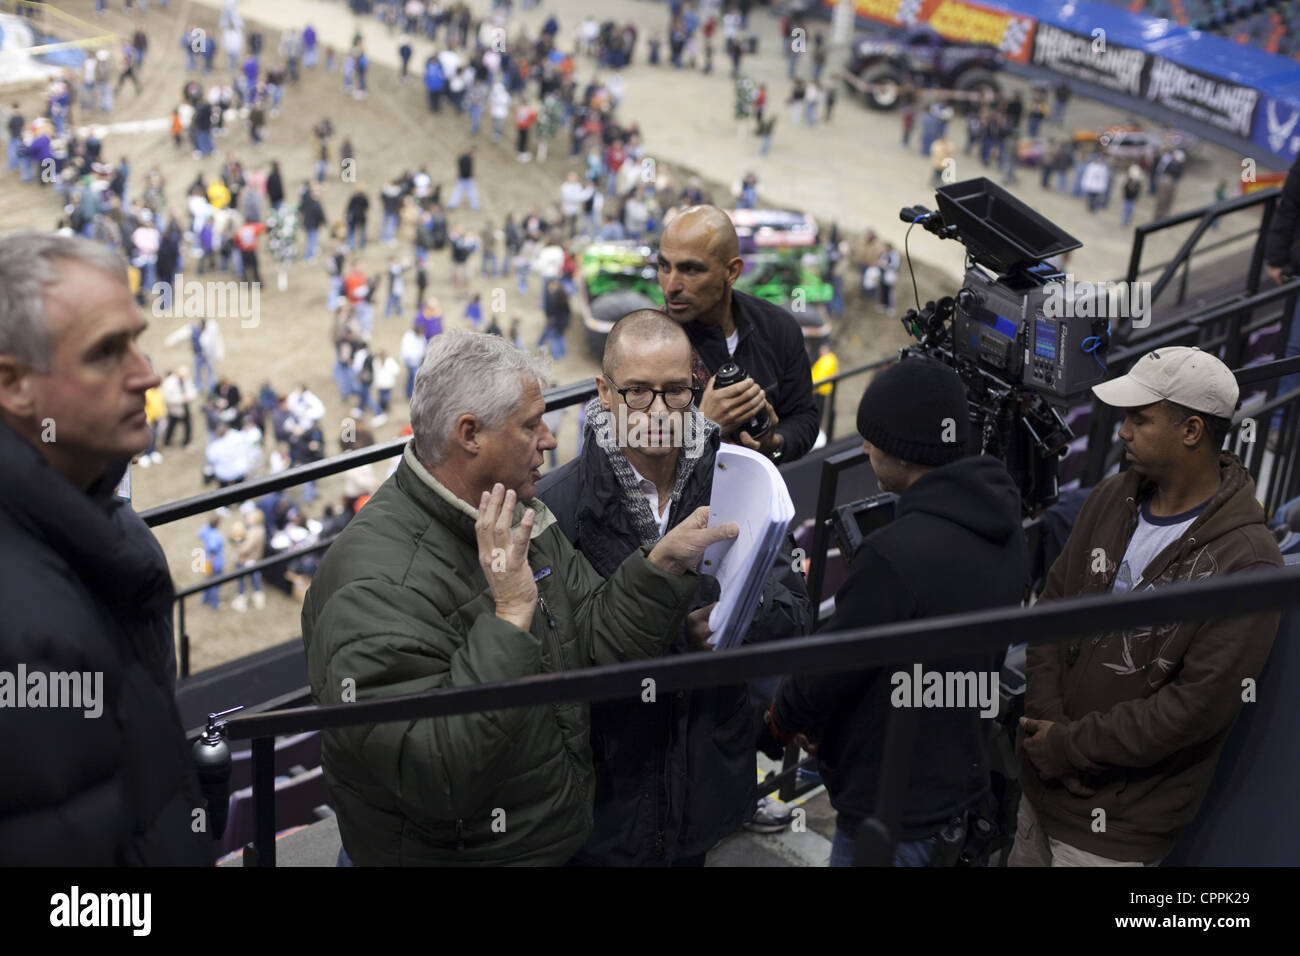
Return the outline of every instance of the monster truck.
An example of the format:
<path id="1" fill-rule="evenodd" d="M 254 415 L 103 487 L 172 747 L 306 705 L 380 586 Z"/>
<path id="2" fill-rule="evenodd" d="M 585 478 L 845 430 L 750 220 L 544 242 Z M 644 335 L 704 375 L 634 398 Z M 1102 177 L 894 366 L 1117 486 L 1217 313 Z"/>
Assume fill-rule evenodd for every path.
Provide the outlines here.
<path id="1" fill-rule="evenodd" d="M 952 41 L 927 28 L 914 28 L 906 31 L 899 40 L 870 35 L 858 42 L 845 70 L 844 81 L 850 93 L 860 93 L 868 106 L 880 110 L 890 110 L 899 104 L 901 89 L 909 79 L 915 86 L 954 90 L 959 94 L 995 98 L 1002 94 L 995 74 L 1002 66 L 1002 55 L 993 46 Z"/>

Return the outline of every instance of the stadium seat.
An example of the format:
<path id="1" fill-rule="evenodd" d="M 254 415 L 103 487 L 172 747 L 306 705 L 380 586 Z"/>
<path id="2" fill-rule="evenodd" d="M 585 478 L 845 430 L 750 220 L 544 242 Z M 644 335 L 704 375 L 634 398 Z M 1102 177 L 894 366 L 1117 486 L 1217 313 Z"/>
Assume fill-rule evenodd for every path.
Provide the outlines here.
<path id="1" fill-rule="evenodd" d="M 1242 357 L 1242 366 L 1248 366 L 1274 360 L 1281 341 L 1282 323 L 1279 321 L 1268 326 L 1263 327 L 1254 331 L 1250 335 Z"/>
<path id="2" fill-rule="evenodd" d="M 1300 866 L 1300 842 L 1293 838 L 1300 829 L 1300 763 L 1295 760 L 1295 740 L 1300 737 L 1300 710 L 1293 705 L 1294 690 L 1300 686 L 1300 605 L 1284 611 L 1272 651 L 1257 684 L 1256 702 L 1246 703 L 1223 748 L 1213 782 L 1197 817 L 1163 865 L 1170 866 Z M 1300 567 L 1300 553 L 1286 556 L 1288 567 Z"/>
<path id="3" fill-rule="evenodd" d="M 1286 527 L 1293 531 L 1300 532 L 1300 496 L 1283 503 L 1276 510 L 1273 516 L 1272 527 Z"/>
<path id="4" fill-rule="evenodd" d="M 1106 0 L 1112 5 L 1153 19 L 1171 19 L 1191 30 L 1212 31 L 1240 44 L 1290 57 L 1298 51 L 1296 35 L 1300 30 L 1300 4 L 1295 0 Z"/>
<path id="5" fill-rule="evenodd" d="M 319 766 L 321 761 L 321 735 L 319 731 L 311 731 L 301 734 L 277 739 L 275 746 L 275 772 L 277 776 L 287 776 L 295 766 L 309 769 Z M 252 749 L 232 752 L 232 771 L 230 783 L 231 793 L 252 785 Z"/>
<path id="6" fill-rule="evenodd" d="M 1283 526 L 1273 528 L 1280 552 L 1285 556 L 1294 554 L 1300 554 L 1300 532 L 1294 531 L 1287 527 Z"/>
<path id="7" fill-rule="evenodd" d="M 321 766 L 288 779 L 277 781 L 275 787 L 275 817 L 277 832 L 312 823 L 329 815 L 320 808 L 331 808 L 331 799 Z M 254 832 L 253 793 L 251 786 L 232 793 L 226 830 L 217 844 L 216 856 L 222 856 L 240 849 L 253 840 Z"/>
<path id="8" fill-rule="evenodd" d="M 1062 459 L 1058 469 L 1058 482 L 1060 486 L 1072 485 L 1079 480 L 1087 457 L 1088 438 L 1086 432 L 1070 442 L 1065 455 Z"/>

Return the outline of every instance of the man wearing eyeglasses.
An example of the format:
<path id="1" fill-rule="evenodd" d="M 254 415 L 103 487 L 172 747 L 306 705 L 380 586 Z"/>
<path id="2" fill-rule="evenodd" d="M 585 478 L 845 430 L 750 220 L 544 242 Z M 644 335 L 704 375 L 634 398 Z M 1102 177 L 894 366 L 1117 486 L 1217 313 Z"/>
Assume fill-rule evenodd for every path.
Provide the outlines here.
<path id="1" fill-rule="evenodd" d="M 777 462 L 796 460 L 810 450 L 818 434 L 819 417 L 813 394 L 810 363 L 800 326 L 793 316 L 778 306 L 732 288 L 744 269 L 735 228 L 727 214 L 714 206 L 701 205 L 688 208 L 667 223 L 658 251 L 658 279 L 665 298 L 665 312 L 687 332 L 693 350 L 695 384 L 703 387 L 698 410 L 721 427 L 721 438 L 761 452 Z M 724 388 L 715 388 L 716 371 L 734 361 L 749 375 L 747 379 Z M 760 436 L 751 436 L 740 428 L 764 408 L 773 426 Z"/>
<path id="2" fill-rule="evenodd" d="M 554 515 L 561 530 L 601 576 L 609 577 L 630 553 L 657 540 L 700 506 L 708 505 L 720 428 L 691 405 L 699 393 L 691 381 L 691 344 L 682 328 L 658 310 L 641 310 L 620 318 L 607 337 L 597 396 L 587 405 L 583 449 L 579 457 L 539 481 L 536 493 Z M 595 828 L 573 863 L 580 865 L 699 866 L 714 843 L 738 829 L 754 813 L 755 739 L 760 708 L 752 708 L 744 684 L 671 694 L 656 700 L 632 699 L 591 705 L 592 745 L 596 774 Z M 746 643 L 807 633 L 810 622 L 804 579 L 788 549 L 771 571 Z M 718 594 L 716 579 L 703 576 L 693 611 L 668 653 L 709 652 L 707 617 Z"/>

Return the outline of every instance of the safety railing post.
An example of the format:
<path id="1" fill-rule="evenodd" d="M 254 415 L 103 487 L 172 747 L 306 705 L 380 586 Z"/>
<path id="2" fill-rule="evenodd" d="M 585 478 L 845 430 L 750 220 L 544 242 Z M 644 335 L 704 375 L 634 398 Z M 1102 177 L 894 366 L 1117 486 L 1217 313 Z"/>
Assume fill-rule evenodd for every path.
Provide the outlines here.
<path id="1" fill-rule="evenodd" d="M 245 866 L 276 867 L 275 826 L 275 797 L 274 736 L 264 736 L 252 739 L 252 751 L 254 834 L 254 843 L 245 848 Z M 249 849 L 253 851 L 250 860 Z"/>

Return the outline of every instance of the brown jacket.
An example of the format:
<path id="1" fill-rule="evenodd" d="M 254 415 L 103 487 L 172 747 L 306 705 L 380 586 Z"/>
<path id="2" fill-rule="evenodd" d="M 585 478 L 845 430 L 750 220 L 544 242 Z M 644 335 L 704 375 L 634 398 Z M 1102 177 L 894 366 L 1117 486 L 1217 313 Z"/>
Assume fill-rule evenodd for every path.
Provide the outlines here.
<path id="1" fill-rule="evenodd" d="M 1220 750 L 1243 703 L 1243 680 L 1258 678 L 1276 635 L 1280 614 L 1274 611 L 1226 619 L 1149 625 L 1062 643 L 1029 647 L 1026 716 L 1057 722 L 1047 737 L 1055 765 L 1073 767 L 1095 796 L 1074 797 L 1058 779 L 1042 780 L 1019 744 L 1022 788 L 1049 835 L 1069 845 L 1113 859 L 1146 862 L 1170 853 L 1183 829 L 1193 821 L 1213 777 Z M 1220 455 L 1221 490 L 1181 538 L 1154 558 L 1143 577 L 1155 586 L 1280 565 L 1283 561 L 1255 497 L 1254 482 L 1235 455 Z M 1109 592 L 1137 522 L 1141 475 L 1131 470 L 1102 481 L 1089 495 L 1059 559 L 1051 567 L 1042 600 Z"/>
<path id="2" fill-rule="evenodd" d="M 854 244 L 853 259 L 854 264 L 860 268 L 865 268 L 876 265 L 885 248 L 884 240 L 878 237 L 869 238 L 865 234 Z"/>
<path id="3" fill-rule="evenodd" d="M 236 558 L 240 566 L 260 560 L 264 557 L 266 534 L 263 515 L 259 512 L 251 512 L 248 517 L 248 523 L 244 536 L 235 542 Z"/>

